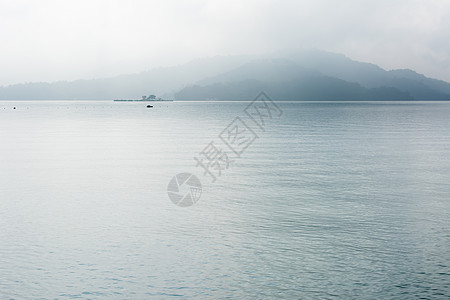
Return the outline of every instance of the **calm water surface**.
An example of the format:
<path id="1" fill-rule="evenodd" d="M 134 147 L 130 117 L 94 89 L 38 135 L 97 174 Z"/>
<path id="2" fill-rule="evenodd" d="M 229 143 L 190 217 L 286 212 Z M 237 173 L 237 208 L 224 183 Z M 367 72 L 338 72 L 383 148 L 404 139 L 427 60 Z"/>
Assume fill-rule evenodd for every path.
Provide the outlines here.
<path id="1" fill-rule="evenodd" d="M 0 103 L 0 299 L 103 298 L 249 298 L 324 299 L 341 298 L 380 299 L 449 298 L 450 294 L 450 103 L 281 103 L 282 117 L 266 122 L 265 133 L 247 119 L 243 111 L 248 103 L 157 103 L 152 110 L 141 103 L 81 102 L 4 102 Z M 260 137 L 213 183 L 193 159 L 213 140 L 219 142 L 218 136 L 236 116 L 240 116 Z M 189 208 L 179 208 L 168 199 L 167 185 L 172 177 L 181 172 L 195 173 L 204 185 L 200 202 Z"/>

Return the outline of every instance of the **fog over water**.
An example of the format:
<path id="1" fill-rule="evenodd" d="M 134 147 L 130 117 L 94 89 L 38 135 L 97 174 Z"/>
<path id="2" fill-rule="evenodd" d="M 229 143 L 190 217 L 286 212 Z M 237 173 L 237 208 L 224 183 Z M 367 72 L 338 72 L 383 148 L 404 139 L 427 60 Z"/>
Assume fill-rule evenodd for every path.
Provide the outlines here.
<path id="1" fill-rule="evenodd" d="M 188 0 L 0 0 L 0 247 L 0 299 L 190 299 L 450 299 L 450 1 L 429 0 Z"/>
<path id="2" fill-rule="evenodd" d="M 339 2 L 326 0 L 284 1 L 267 0 L 225 1 L 212 0 L 170 1 L 68 0 L 64 1 L 48 0 L 37 1 L 27 0 L 8 1 L 0 0 L 0 40 L 2 44 L 0 51 L 0 85 L 34 81 L 49 81 L 97 78 L 144 71 L 155 67 L 181 64 L 196 58 L 219 55 L 250 54 L 273 52 L 286 49 L 315 48 L 344 54 L 354 59 L 375 63 L 386 69 L 410 68 L 428 76 L 450 81 L 450 4 L 446 1 L 398 1 L 374 0 L 364 1 L 348 0 Z"/>

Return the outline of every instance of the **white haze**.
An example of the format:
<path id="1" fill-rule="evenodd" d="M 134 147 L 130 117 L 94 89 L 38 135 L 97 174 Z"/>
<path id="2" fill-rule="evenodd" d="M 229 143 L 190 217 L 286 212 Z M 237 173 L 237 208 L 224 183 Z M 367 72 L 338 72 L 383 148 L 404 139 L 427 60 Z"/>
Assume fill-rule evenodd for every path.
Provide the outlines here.
<path id="1" fill-rule="evenodd" d="M 348 0 L 172 0 L 164 1 L 130 0 L 0 0 L 0 85 L 34 81 L 48 81 L 98 78 L 143 71 L 155 67 L 178 64 L 204 56 L 263 53 L 295 48 L 315 48 L 342 53 L 353 59 L 375 63 L 386 69 L 410 68 L 429 76 L 450 81 L 450 2 L 443 0 L 399 0 L 395 1 L 381 0 L 372 1 Z"/>

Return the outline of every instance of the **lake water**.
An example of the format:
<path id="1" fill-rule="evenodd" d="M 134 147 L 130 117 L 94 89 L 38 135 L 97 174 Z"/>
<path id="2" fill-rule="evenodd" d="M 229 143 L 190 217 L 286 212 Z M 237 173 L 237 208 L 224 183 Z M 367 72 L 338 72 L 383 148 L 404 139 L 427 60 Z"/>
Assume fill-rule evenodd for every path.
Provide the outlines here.
<path id="1" fill-rule="evenodd" d="M 102 298 L 113 299 L 177 298 L 328 299 L 336 298 L 393 299 L 448 299 L 450 295 L 450 102 L 363 103 L 279 103 L 283 115 L 265 119 L 264 132 L 243 111 L 249 103 L 210 102 L 206 103 L 155 103 L 155 108 L 147 109 L 144 103 L 38 101 L 34 102 L 4 102 L 0 103 L 0 299 Z M 184 172 L 193 173 L 202 183 L 201 199 L 192 207 L 178 207 L 168 198 L 167 187 L 173 176 Z M 219 136 L 238 115 L 258 137 L 236 158 Z M 214 181 L 194 159 L 211 146 L 211 141 L 233 161 Z"/>

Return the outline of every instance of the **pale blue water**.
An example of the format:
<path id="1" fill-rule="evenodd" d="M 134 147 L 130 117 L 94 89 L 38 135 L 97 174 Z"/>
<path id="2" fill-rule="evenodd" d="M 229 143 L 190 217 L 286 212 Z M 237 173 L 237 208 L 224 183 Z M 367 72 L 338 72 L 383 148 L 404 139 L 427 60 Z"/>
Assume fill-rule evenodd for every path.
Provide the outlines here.
<path id="1" fill-rule="evenodd" d="M 265 132 L 255 129 L 259 137 L 213 184 L 193 160 L 237 115 L 253 126 L 242 111 L 249 103 L 159 103 L 149 110 L 141 103 L 83 102 L 0 102 L 0 299 L 102 298 L 107 299 L 189 298 L 382 299 L 445 299 L 450 297 L 450 103 L 280 103 L 284 115 L 267 123 Z M 199 202 L 191 208 L 179 208 L 169 200 L 166 190 L 169 180 L 179 172 L 193 172 L 203 183 L 203 193 Z"/>

